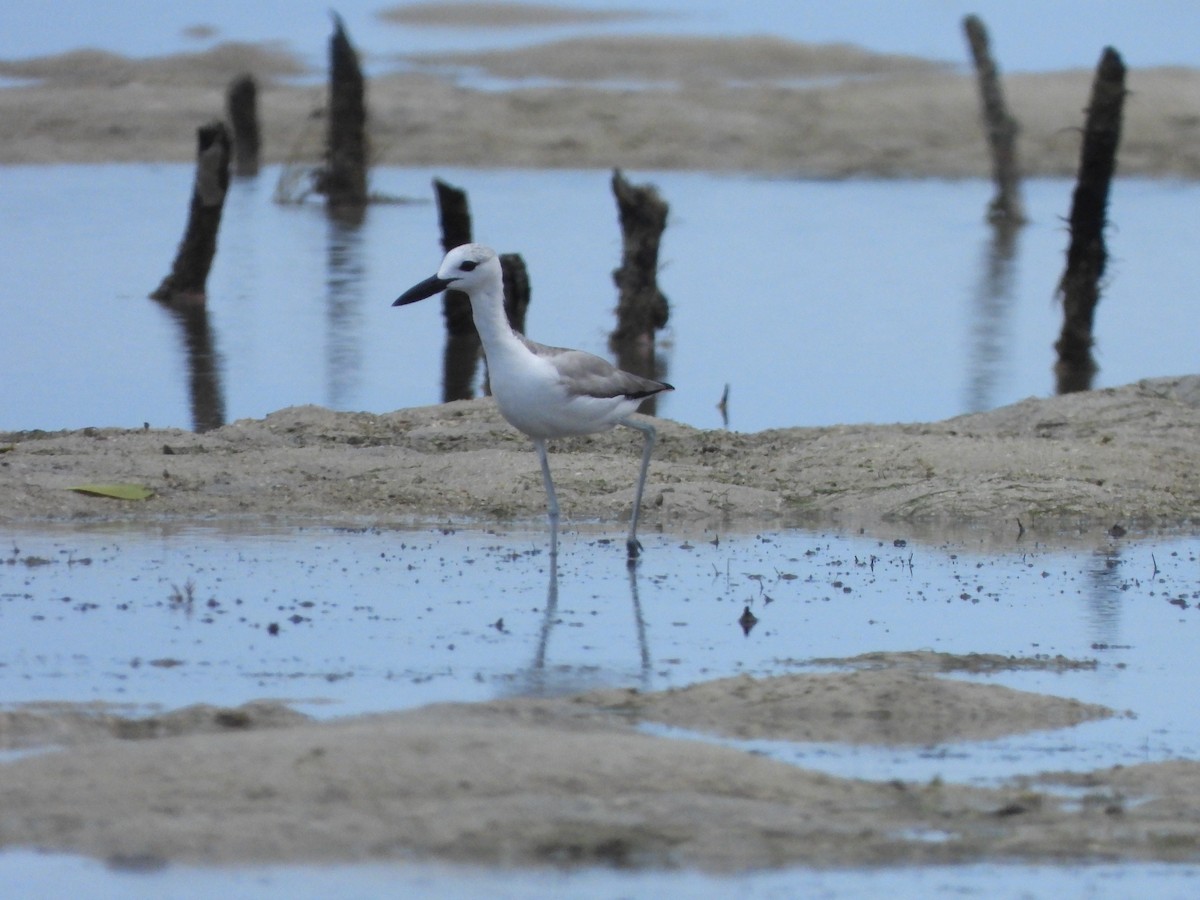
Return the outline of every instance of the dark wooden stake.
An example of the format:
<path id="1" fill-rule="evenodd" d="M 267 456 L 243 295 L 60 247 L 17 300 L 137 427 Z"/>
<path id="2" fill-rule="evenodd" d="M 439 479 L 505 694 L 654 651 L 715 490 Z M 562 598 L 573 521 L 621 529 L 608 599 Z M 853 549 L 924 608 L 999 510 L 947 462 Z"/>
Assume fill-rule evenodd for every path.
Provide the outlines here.
<path id="1" fill-rule="evenodd" d="M 197 162 L 187 226 L 170 273 L 150 295 L 154 299 L 169 301 L 185 297 L 202 298 L 206 296 L 206 282 L 217 247 L 217 237 L 224 203 L 230 180 L 231 141 L 224 122 L 215 121 L 199 128 Z"/>
<path id="2" fill-rule="evenodd" d="M 260 150 L 261 142 L 257 106 L 257 85 L 252 75 L 246 74 L 233 80 L 227 89 L 226 100 L 227 115 L 233 135 L 234 155 L 234 171 L 237 176 L 253 176 L 258 174 L 260 165 Z"/>
<path id="3" fill-rule="evenodd" d="M 499 256 L 503 274 L 504 304 L 508 321 L 515 331 L 525 334 L 525 321 L 531 295 L 530 283 L 526 266 L 520 254 L 514 253 L 504 253 Z"/>
<path id="4" fill-rule="evenodd" d="M 449 290 L 443 294 L 443 314 L 447 332 L 447 339 L 444 354 L 443 383 L 443 402 L 474 397 L 474 382 L 481 350 L 481 343 L 474 325 L 468 296 L 464 292 Z M 466 192 L 439 179 L 434 179 L 433 183 L 439 214 L 443 251 L 447 252 L 455 247 L 472 242 L 471 222 Z"/>
<path id="5" fill-rule="evenodd" d="M 619 170 L 613 170 L 612 187 L 617 202 L 623 241 L 622 265 L 612 274 L 619 292 L 618 324 L 611 337 L 614 342 L 653 336 L 655 331 L 665 326 L 669 316 L 668 302 L 657 286 L 658 258 L 662 234 L 665 229 L 669 208 L 652 185 L 634 186 L 627 181 Z"/>
<path id="6" fill-rule="evenodd" d="M 993 177 L 998 191 L 988 207 L 988 221 L 1015 224 L 1026 222 L 1020 192 L 1020 178 L 1016 147 L 1016 138 L 1019 130 L 1016 120 L 1008 111 L 997 70 L 990 52 L 988 35 L 982 20 L 970 14 L 962 22 L 974 61 L 981 99 L 982 113 L 993 162 Z"/>
<path id="7" fill-rule="evenodd" d="M 439 179 L 434 178 L 433 184 L 439 213 L 439 223 L 441 230 L 443 251 L 448 252 L 456 247 L 472 242 L 472 225 L 466 192 Z"/>
<path id="8" fill-rule="evenodd" d="M 325 168 L 316 175 L 316 190 L 325 195 L 328 207 L 362 207 L 368 200 L 365 83 L 356 51 L 350 42 L 340 17 L 334 14 L 335 30 L 330 42 L 330 98 Z"/>
<path id="9" fill-rule="evenodd" d="M 1058 393 L 1064 393 L 1089 389 L 1097 368 L 1091 353 L 1094 316 L 1107 259 L 1104 232 L 1110 187 L 1115 168 L 1121 128 L 1126 69 L 1121 57 L 1112 47 L 1106 47 L 1095 74 L 1082 143 L 1080 164 L 1070 217 L 1071 238 L 1067 253 L 1066 267 L 1058 288 L 1064 311 L 1063 328 L 1055 346 L 1058 356 L 1055 368 Z"/>
<path id="10" fill-rule="evenodd" d="M 669 303 L 657 285 L 658 258 L 662 234 L 665 229 L 669 207 L 652 185 L 634 186 L 627 181 L 619 170 L 613 170 L 612 185 L 618 208 L 623 244 L 621 266 L 612 273 L 619 292 L 616 327 L 610 336 L 609 347 L 616 354 L 618 367 L 645 377 L 658 378 L 655 356 L 655 331 L 665 326 L 669 317 Z M 653 412 L 653 398 L 649 398 L 645 410 Z"/>

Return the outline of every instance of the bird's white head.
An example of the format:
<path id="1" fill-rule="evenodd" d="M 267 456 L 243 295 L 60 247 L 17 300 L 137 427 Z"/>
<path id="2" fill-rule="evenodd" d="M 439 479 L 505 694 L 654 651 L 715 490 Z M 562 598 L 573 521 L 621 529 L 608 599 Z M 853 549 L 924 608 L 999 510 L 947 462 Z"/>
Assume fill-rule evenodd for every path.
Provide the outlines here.
<path id="1" fill-rule="evenodd" d="M 397 306 L 409 304 L 449 289 L 471 293 L 474 288 L 488 284 L 499 284 L 503 278 L 498 257 L 494 250 L 481 244 L 464 244 L 448 252 L 436 274 L 414 286 L 399 297 L 392 305 Z"/>

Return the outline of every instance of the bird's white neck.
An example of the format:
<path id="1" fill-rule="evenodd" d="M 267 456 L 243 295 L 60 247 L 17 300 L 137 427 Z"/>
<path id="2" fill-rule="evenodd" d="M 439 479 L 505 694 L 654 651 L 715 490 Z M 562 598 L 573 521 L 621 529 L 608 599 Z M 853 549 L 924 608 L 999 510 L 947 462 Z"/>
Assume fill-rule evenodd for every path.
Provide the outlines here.
<path id="1" fill-rule="evenodd" d="M 469 294 L 472 307 L 473 319 L 486 353 L 490 354 L 493 349 L 498 350 L 520 344 L 509 322 L 504 308 L 502 287 L 495 290 L 479 289 Z"/>

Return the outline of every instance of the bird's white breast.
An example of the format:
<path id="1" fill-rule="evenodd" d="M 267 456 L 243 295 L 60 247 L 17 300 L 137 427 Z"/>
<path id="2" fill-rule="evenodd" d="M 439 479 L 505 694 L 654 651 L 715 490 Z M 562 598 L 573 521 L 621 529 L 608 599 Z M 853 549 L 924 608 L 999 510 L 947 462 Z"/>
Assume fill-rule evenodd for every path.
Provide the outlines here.
<path id="1" fill-rule="evenodd" d="M 489 376 L 493 392 L 502 415 L 515 427 L 532 437 L 544 439 L 594 433 L 610 429 L 622 418 L 635 410 L 640 403 L 622 398 L 599 398 L 571 393 L 555 366 L 549 361 L 526 351 L 522 353 L 502 353 L 489 356 Z"/>

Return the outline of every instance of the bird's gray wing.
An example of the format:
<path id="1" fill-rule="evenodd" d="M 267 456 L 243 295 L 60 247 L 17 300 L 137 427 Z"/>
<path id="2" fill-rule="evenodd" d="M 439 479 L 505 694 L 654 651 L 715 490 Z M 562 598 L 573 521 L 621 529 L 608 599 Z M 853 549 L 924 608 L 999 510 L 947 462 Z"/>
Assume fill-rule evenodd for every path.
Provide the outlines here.
<path id="1" fill-rule="evenodd" d="M 552 363 L 558 372 L 561 380 L 571 395 L 601 398 L 625 397 L 636 399 L 672 389 L 669 385 L 635 375 L 617 368 L 603 358 L 584 351 L 547 346 L 532 341 L 522 336 L 522 340 L 531 351 Z"/>

